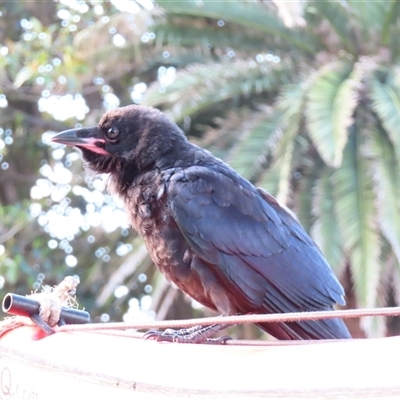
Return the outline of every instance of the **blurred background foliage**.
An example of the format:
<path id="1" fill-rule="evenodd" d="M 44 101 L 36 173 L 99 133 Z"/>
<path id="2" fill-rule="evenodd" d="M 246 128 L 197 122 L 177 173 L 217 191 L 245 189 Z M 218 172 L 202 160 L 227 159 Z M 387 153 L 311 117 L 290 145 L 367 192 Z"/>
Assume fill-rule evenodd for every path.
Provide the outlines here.
<path id="1" fill-rule="evenodd" d="M 179 124 L 190 139 L 222 158 L 258 186 L 262 186 L 293 210 L 322 250 L 345 286 L 348 308 L 400 305 L 400 46 L 400 1 L 313 1 L 291 2 L 262 0 L 224 1 L 191 0 L 169 1 L 134 0 L 94 1 L 61 0 L 57 2 L 0 1 L 0 294 L 10 291 L 23 294 L 60 282 L 67 275 L 79 275 L 78 301 L 98 321 L 130 321 L 201 316 L 209 312 L 177 291 L 155 269 L 140 238 L 130 229 L 118 199 L 111 198 L 104 190 L 107 177 L 86 177 L 77 152 L 48 142 L 53 133 L 82 124 L 94 125 L 106 109 L 137 102 L 160 108 Z M 351 332 L 357 337 L 400 334 L 399 319 L 368 319 L 349 321 Z M 260 334 L 244 326 L 236 333 L 242 337 Z"/>

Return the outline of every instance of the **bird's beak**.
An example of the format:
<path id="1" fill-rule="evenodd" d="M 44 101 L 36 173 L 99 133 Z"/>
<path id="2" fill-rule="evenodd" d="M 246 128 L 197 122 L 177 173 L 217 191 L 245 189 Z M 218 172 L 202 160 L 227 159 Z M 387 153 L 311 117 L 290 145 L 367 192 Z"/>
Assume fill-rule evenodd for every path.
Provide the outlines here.
<path id="1" fill-rule="evenodd" d="M 50 141 L 71 146 L 75 146 L 82 149 L 86 149 L 92 152 L 104 155 L 109 155 L 110 153 L 104 149 L 106 141 L 102 138 L 97 137 L 98 135 L 98 130 L 96 126 L 91 128 L 84 128 L 72 129 L 61 132 L 52 137 Z"/>

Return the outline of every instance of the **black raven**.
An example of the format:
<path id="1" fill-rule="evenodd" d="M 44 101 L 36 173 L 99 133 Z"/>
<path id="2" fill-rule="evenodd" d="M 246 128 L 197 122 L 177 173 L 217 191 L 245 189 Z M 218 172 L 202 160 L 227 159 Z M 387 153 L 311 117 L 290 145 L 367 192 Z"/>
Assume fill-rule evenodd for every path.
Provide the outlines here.
<path id="1" fill-rule="evenodd" d="M 62 132 L 51 138 L 55 142 L 75 146 L 81 150 L 86 167 L 93 172 L 110 174 L 108 189 L 122 198 L 130 221 L 144 240 L 154 263 L 166 277 L 199 303 L 224 315 L 332 310 L 335 303 L 344 305 L 344 291 L 320 250 L 296 220 L 268 193 L 252 184 L 211 153 L 187 141 L 182 131 L 160 111 L 149 107 L 131 105 L 106 112 L 96 127 L 72 129 Z M 257 324 L 264 330 L 279 339 L 300 339 L 349 338 L 350 335 L 342 319 L 330 319 L 317 321 Z M 194 330 L 186 330 L 187 337 L 168 333 L 158 335 L 162 339 L 183 341 L 202 340 L 210 333 L 203 329 L 202 334 L 193 334 Z"/>

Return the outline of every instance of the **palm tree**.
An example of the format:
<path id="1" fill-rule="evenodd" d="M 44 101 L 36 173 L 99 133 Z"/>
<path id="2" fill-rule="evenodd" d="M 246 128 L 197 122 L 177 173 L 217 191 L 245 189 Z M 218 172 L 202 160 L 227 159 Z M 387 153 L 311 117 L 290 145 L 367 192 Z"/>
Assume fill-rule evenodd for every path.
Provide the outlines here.
<path id="1" fill-rule="evenodd" d="M 145 103 L 161 108 L 201 143 L 226 160 L 239 172 L 256 184 L 263 187 L 296 212 L 346 286 L 351 306 L 370 307 L 399 304 L 400 296 L 400 131 L 400 75 L 399 52 L 396 40 L 400 31 L 400 2 L 312 1 L 297 3 L 253 1 L 214 2 L 204 1 L 157 1 L 154 47 L 165 56 L 162 72 L 173 66 L 174 80 L 157 79 L 146 92 Z M 374 319 L 363 319 L 361 326 L 367 335 L 383 335 L 386 325 Z"/>
<path id="2" fill-rule="evenodd" d="M 140 101 L 161 108 L 183 128 L 190 138 L 224 159 L 254 183 L 265 188 L 294 211 L 319 245 L 347 289 L 349 307 L 369 307 L 400 304 L 400 196 L 399 182 L 400 136 L 396 129 L 400 125 L 399 62 L 400 1 L 360 2 L 353 0 L 288 2 L 259 0 L 207 1 L 183 0 L 177 1 L 159 0 L 139 12 L 118 11 L 111 2 L 81 3 L 89 11 L 75 10 L 59 3 L 44 11 L 34 2 L 25 7 L 6 2 L 2 24 L 9 28 L 3 31 L 10 35 L 20 26 L 19 19 L 34 17 L 28 31 L 36 40 L 25 39 L 18 30 L 7 41 L 10 51 L 1 63 L 0 84 L 9 106 L 1 109 L 3 130 L 8 123 L 16 133 L 14 143 L 0 151 L 11 167 L 0 178 L 6 181 L 15 167 L 24 180 L 33 169 L 17 155 L 27 139 L 37 151 L 32 165 L 38 165 L 41 157 L 54 166 L 55 160 L 38 144 L 43 129 L 57 130 L 74 122 L 55 123 L 36 107 L 43 89 L 52 94 L 82 94 L 90 111 L 87 119 L 93 124 L 102 112 L 106 94 L 113 93 L 122 104 Z M 130 298 L 139 298 L 149 292 L 158 318 L 188 316 L 193 312 L 189 303 L 154 270 L 139 238 L 133 234 L 129 239 L 125 228 L 105 235 L 102 229 L 80 229 L 70 242 L 79 261 L 74 271 L 81 276 L 82 283 L 78 291 L 82 304 L 96 316 L 111 309 L 113 319 L 126 312 L 126 296 L 114 295 L 120 284 L 128 288 Z M 48 234 L 41 229 L 40 238 L 17 241 L 32 246 L 34 261 L 23 259 L 26 273 L 32 275 L 29 264 L 39 267 L 32 274 L 49 277 L 56 267 L 58 281 L 64 270 L 65 249 L 49 250 Z M 71 157 L 61 162 L 75 172 L 68 194 L 71 206 L 57 207 L 62 201 L 42 198 L 43 211 L 77 208 L 86 216 L 86 188 Z M 387 327 L 381 320 L 365 319 L 361 325 L 363 332 L 357 332 L 358 326 L 352 326 L 354 334 L 383 335 Z M 2 205 L 3 224 L 0 228 L 0 245 L 12 230 L 15 219 Z M 0 189 L 0 201 L 11 206 L 20 202 L 8 198 L 12 192 L 4 184 Z M 15 251 L 25 255 L 26 249 L 15 250 L 8 238 L 3 259 L 10 260 Z M 38 67 L 38 48 L 42 65 L 56 63 L 51 71 L 43 73 Z M 23 193 L 18 197 L 29 200 L 29 185 L 21 184 L 16 188 Z M 66 9 L 70 14 L 60 26 L 58 12 Z M 3 261 L 2 267 L 17 276 L 17 261 L 9 269 Z M 116 252 L 113 262 L 118 268 L 110 268 L 109 259 Z M 32 237 L 38 236 L 39 229 L 28 229 Z M 20 229 L 17 234 L 24 238 L 26 229 Z M 396 332 L 392 323 L 387 334 Z M 103 201 L 110 207 L 110 199 L 106 196 Z M 73 184 L 82 194 L 73 193 Z M 28 123 L 30 135 L 25 134 Z M 26 219 L 19 224 L 26 227 Z"/>

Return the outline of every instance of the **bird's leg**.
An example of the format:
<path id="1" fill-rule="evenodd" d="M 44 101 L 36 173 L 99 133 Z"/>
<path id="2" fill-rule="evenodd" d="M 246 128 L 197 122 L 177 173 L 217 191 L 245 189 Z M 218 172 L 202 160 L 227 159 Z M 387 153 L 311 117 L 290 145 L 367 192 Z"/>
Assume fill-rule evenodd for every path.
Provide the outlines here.
<path id="1" fill-rule="evenodd" d="M 221 324 L 214 324 L 207 326 L 194 326 L 189 328 L 176 330 L 172 329 L 167 329 L 164 331 L 149 331 L 144 334 L 144 339 L 153 339 L 157 341 L 163 341 L 181 343 L 201 343 L 220 344 L 224 344 L 227 340 L 232 339 L 228 336 L 224 336 L 217 338 L 208 338 L 213 334 L 233 325 Z"/>

